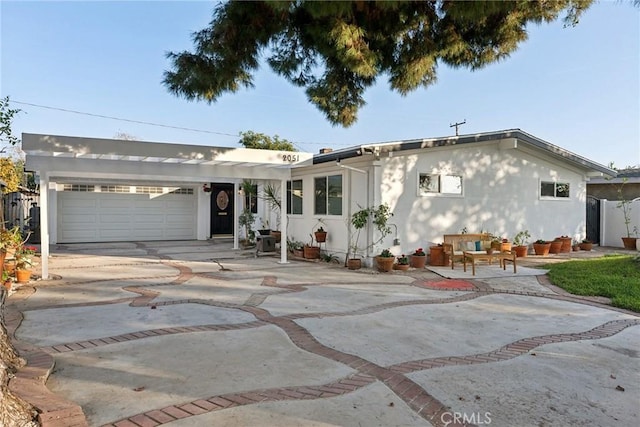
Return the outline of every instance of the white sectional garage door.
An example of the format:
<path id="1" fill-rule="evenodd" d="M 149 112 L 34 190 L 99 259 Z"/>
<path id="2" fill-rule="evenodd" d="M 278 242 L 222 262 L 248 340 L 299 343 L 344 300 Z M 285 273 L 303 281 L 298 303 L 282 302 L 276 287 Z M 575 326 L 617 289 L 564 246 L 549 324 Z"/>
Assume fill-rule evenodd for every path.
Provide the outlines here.
<path id="1" fill-rule="evenodd" d="M 177 240 L 188 240 L 196 238 L 196 215 L 197 201 L 193 189 L 152 187 L 73 185 L 64 185 L 65 191 L 57 192 L 57 243 L 126 241 Z"/>

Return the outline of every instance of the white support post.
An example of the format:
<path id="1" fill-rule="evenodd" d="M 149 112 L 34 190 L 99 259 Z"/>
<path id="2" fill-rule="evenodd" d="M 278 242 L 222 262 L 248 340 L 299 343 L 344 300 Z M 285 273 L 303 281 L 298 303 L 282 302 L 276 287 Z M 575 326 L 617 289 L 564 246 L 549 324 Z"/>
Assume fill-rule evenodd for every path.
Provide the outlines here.
<path id="1" fill-rule="evenodd" d="M 281 240 L 280 244 L 281 250 L 281 258 L 280 263 L 284 264 L 288 263 L 287 230 L 287 206 L 288 202 L 287 191 L 287 180 L 283 179 L 281 182 L 280 195 L 281 193 L 281 210 L 280 208 Z"/>
<path id="2" fill-rule="evenodd" d="M 49 212 L 49 180 L 48 175 L 45 173 L 40 176 L 39 184 L 40 186 L 40 228 L 41 275 L 42 279 L 48 279 L 49 237 L 49 221 L 50 217 Z"/>
<path id="3" fill-rule="evenodd" d="M 235 250 L 239 249 L 239 209 L 241 200 L 239 188 L 239 183 L 235 181 L 234 186 L 234 201 L 233 224 L 233 249 Z"/>

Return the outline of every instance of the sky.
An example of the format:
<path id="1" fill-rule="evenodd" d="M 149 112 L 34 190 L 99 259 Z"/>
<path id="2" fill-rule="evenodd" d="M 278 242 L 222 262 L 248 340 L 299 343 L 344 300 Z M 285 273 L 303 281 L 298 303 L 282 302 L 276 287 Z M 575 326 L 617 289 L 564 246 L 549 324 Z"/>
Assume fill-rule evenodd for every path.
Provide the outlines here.
<path id="1" fill-rule="evenodd" d="M 337 149 L 360 144 L 455 135 L 453 123 L 467 121 L 460 128 L 460 135 L 517 128 L 605 166 L 612 162 L 618 168 L 640 165 L 640 7 L 634 7 L 631 1 L 600 1 L 587 10 L 576 27 L 563 28 L 563 22 L 528 26 L 529 39 L 508 59 L 474 72 L 439 65 L 437 84 L 402 96 L 390 90 L 385 75 L 364 95 L 367 103 L 360 111 L 357 123 L 348 128 L 333 126 L 307 100 L 303 89 L 292 86 L 264 65 L 255 75 L 253 88 L 222 96 L 215 104 L 190 101 L 171 95 L 162 83 L 164 71 L 171 68 L 166 52 L 192 50 L 192 34 L 210 23 L 214 3 L 203 1 L 105 1 L 0 1 L 0 96 L 10 96 L 12 107 L 23 110 L 13 121 L 13 132 L 111 138 L 122 132 L 139 140 L 215 146 L 238 147 L 239 132 L 254 131 L 291 140 L 299 150 L 314 153 L 325 147 Z"/>

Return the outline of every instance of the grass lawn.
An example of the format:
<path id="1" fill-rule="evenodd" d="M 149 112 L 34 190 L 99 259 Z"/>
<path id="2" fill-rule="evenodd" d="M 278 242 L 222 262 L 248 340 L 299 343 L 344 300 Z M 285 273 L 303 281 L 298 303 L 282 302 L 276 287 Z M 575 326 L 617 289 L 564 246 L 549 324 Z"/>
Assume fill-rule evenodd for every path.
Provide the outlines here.
<path id="1" fill-rule="evenodd" d="M 546 265 L 542 268 L 549 269 L 549 277 L 552 283 L 573 294 L 587 296 L 602 296 L 610 298 L 614 306 L 640 312 L 640 257 L 624 255 L 611 255 L 596 259 L 574 260 L 566 262 Z"/>

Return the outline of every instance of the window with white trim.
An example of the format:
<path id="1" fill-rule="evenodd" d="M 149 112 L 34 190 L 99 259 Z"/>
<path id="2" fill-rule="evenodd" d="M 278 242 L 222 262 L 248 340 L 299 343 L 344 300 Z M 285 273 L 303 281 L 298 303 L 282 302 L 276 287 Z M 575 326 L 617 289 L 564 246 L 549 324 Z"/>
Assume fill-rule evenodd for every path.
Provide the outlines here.
<path id="1" fill-rule="evenodd" d="M 331 176 L 316 177 L 314 180 L 315 207 L 314 212 L 317 215 L 342 215 L 342 201 L 343 197 L 342 186 L 342 175 L 333 175 Z"/>
<path id="2" fill-rule="evenodd" d="M 303 180 L 293 180 L 291 181 L 287 181 L 287 214 L 299 215 L 303 214 Z"/>
<path id="3" fill-rule="evenodd" d="M 420 173 L 418 183 L 419 195 L 423 196 L 433 194 L 462 195 L 462 184 L 463 180 L 461 175 L 445 174 L 434 174 Z"/>
<path id="4" fill-rule="evenodd" d="M 570 187 L 569 183 L 561 182 L 545 181 L 541 181 L 540 188 L 540 196 L 543 198 L 570 198 Z"/>

